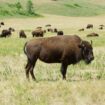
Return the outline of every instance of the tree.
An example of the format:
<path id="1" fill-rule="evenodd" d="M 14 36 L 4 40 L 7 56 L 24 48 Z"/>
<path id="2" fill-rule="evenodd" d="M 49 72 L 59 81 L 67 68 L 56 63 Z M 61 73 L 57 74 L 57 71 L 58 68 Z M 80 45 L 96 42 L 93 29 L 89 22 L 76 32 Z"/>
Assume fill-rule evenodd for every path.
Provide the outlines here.
<path id="1" fill-rule="evenodd" d="M 19 12 L 21 8 L 22 10 L 22 6 L 20 2 L 18 2 L 17 1 L 16 6 L 18 10 Z"/>
<path id="2" fill-rule="evenodd" d="M 35 14 L 34 11 L 34 9 L 33 4 L 31 0 L 28 0 L 27 3 L 27 12 L 30 14 Z"/>

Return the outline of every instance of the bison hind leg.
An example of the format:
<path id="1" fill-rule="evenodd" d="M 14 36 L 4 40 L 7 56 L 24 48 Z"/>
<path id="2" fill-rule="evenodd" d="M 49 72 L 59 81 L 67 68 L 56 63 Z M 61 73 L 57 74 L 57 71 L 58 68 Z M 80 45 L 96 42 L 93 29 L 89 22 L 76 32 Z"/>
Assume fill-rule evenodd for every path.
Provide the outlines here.
<path id="1" fill-rule="evenodd" d="M 26 77 L 29 81 L 29 72 L 31 75 L 33 80 L 36 80 L 33 72 L 36 61 L 37 60 L 33 61 L 28 59 L 27 63 L 25 67 L 26 71 Z"/>
<path id="2" fill-rule="evenodd" d="M 36 59 L 35 61 L 31 63 L 30 73 L 32 77 L 33 80 L 36 80 L 35 76 L 33 71 L 36 63 Z"/>
<path id="3" fill-rule="evenodd" d="M 25 65 L 26 73 L 26 77 L 29 81 L 29 73 L 31 66 L 30 62 L 29 61 L 28 59 L 26 66 Z"/>

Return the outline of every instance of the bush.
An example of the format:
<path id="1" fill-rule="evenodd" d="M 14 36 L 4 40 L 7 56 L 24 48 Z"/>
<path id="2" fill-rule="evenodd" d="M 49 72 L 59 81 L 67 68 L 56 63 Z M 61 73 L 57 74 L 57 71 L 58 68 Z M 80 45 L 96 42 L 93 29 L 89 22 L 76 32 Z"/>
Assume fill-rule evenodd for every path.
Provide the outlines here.
<path id="1" fill-rule="evenodd" d="M 27 3 L 27 10 L 28 14 L 35 14 L 34 11 L 34 9 L 33 4 L 31 0 L 28 0 Z"/>

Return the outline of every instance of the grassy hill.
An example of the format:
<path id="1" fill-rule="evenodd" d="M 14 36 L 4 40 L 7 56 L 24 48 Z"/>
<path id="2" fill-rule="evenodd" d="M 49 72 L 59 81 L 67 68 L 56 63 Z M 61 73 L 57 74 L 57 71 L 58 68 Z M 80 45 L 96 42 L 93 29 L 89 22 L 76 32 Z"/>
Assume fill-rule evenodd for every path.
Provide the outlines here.
<path id="1" fill-rule="evenodd" d="M 105 1 L 103 0 L 101 0 L 99 3 L 99 0 L 88 0 L 90 1 L 84 0 L 59 0 L 55 1 L 51 0 L 40 0 L 40 3 L 39 0 L 32 0 L 35 12 L 41 14 L 45 13 L 50 14 L 60 15 L 67 16 L 92 16 L 104 14 L 105 8 L 104 3 L 105 5 Z M 22 10 L 20 11 L 19 12 L 16 5 L 17 1 L 17 0 L 7 0 L 9 1 L 4 0 L 0 0 L 0 17 L 11 16 L 29 16 L 26 12 L 26 6 L 27 0 L 18 0 L 19 3 L 20 2 L 22 6 Z"/>

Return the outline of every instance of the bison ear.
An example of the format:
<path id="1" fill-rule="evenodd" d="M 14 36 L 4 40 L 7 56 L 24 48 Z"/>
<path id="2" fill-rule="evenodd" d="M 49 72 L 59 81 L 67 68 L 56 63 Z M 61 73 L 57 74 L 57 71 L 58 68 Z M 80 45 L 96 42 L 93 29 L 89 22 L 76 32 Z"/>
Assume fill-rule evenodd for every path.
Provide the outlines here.
<path id="1" fill-rule="evenodd" d="M 93 43 L 91 39 L 91 41 L 91 46 Z"/>

